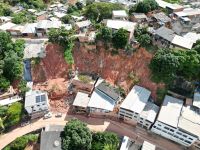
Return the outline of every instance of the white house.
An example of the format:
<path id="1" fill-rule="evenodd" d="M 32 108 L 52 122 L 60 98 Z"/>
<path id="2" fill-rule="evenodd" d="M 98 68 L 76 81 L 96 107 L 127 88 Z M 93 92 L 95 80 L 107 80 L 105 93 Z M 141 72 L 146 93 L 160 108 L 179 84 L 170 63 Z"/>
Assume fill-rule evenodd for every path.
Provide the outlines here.
<path id="1" fill-rule="evenodd" d="M 110 20 L 106 20 L 106 25 L 109 29 L 110 28 L 114 30 L 117 30 L 121 28 L 122 28 L 129 32 L 129 39 L 131 39 L 133 37 L 134 31 L 136 27 L 137 23 L 129 22 L 131 21 L 117 20 L 112 20 L 108 19 Z"/>
<path id="2" fill-rule="evenodd" d="M 188 147 L 195 143 L 199 138 L 200 136 L 200 129 L 199 131 L 200 126 L 199 121 L 200 123 L 200 115 L 191 107 L 184 107 L 183 105 L 183 101 L 179 99 L 166 95 L 160 111 L 157 119 L 151 130 L 153 132 L 178 143 Z"/>
<path id="3" fill-rule="evenodd" d="M 113 10 L 112 15 L 112 19 L 126 20 L 128 17 L 128 16 L 125 10 Z"/>
<path id="4" fill-rule="evenodd" d="M 119 113 L 119 117 L 128 120 L 132 120 L 138 122 L 138 124 L 145 128 L 149 129 L 154 122 L 155 119 L 159 109 L 159 107 L 154 104 L 153 103 L 148 101 L 150 97 L 151 92 L 148 90 L 142 87 L 135 85 L 137 86 L 134 86 L 125 99 L 122 103 L 120 107 Z"/>
<path id="5" fill-rule="evenodd" d="M 114 108 L 118 101 L 119 101 L 120 97 L 118 93 L 113 89 L 113 87 L 107 85 L 107 83 L 103 82 L 96 86 L 94 91 L 93 92 L 89 101 L 88 106 L 89 112 L 103 112 L 107 113 L 113 111 Z"/>
<path id="6" fill-rule="evenodd" d="M 47 92 L 37 91 L 39 90 L 33 90 L 35 91 L 29 90 L 31 91 L 26 92 L 25 99 L 25 109 L 29 115 L 32 119 L 44 116 L 44 114 L 46 114 L 49 110 L 49 103 L 48 99 Z"/>

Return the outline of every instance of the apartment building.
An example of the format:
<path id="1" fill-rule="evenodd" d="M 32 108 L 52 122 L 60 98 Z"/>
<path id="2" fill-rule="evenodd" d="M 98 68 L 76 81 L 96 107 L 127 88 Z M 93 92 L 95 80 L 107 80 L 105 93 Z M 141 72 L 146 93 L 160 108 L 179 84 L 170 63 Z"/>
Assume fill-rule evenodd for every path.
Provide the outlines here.
<path id="1" fill-rule="evenodd" d="M 200 116 L 194 108 L 195 107 L 189 106 L 187 107 L 183 106 L 183 101 L 179 99 L 166 95 L 157 119 L 151 130 L 153 132 L 164 137 L 174 141 L 187 147 L 188 147 L 195 143 L 199 139 L 200 135 L 200 129 L 199 131 L 200 126 L 199 121 L 200 123 Z"/>
<path id="2" fill-rule="evenodd" d="M 142 87 L 135 85 L 137 86 L 134 86 L 127 96 L 123 102 L 120 107 L 119 114 L 118 114 L 120 118 L 127 120 L 131 120 L 137 122 L 138 124 L 139 125 L 147 129 L 149 129 L 153 123 L 156 117 L 157 112 L 158 114 L 159 107 L 154 104 L 151 102 L 149 100 L 151 93 L 150 91 Z"/>

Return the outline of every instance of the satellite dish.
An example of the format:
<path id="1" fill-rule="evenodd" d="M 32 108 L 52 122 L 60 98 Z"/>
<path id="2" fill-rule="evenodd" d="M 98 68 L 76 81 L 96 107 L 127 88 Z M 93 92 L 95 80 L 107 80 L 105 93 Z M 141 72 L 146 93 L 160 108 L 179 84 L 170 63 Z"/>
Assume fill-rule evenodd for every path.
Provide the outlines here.
<path id="1" fill-rule="evenodd" d="M 54 141 L 54 146 L 57 147 L 60 145 L 60 142 L 57 140 Z"/>

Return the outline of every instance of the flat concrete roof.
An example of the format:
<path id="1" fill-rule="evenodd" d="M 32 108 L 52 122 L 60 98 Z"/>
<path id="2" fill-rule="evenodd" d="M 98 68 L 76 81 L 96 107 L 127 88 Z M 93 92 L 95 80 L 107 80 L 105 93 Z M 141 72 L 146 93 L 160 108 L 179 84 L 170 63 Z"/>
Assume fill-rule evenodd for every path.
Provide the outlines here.
<path id="1" fill-rule="evenodd" d="M 86 108 L 88 104 L 90 97 L 89 99 L 88 94 L 82 92 L 78 92 L 74 100 L 73 105 L 74 106 L 76 106 Z"/>
<path id="2" fill-rule="evenodd" d="M 190 106 L 186 107 L 183 107 L 180 118 L 179 119 L 178 127 L 181 129 L 190 133 L 197 136 L 200 140 L 200 115 L 196 109 Z"/>
<path id="3" fill-rule="evenodd" d="M 151 102 L 147 102 L 146 106 L 145 106 L 143 111 L 141 112 L 140 117 L 141 117 L 153 123 L 155 121 L 156 117 L 157 114 L 159 110 L 159 106 L 158 106 Z"/>
<path id="4" fill-rule="evenodd" d="M 137 23 L 129 22 L 131 21 L 116 20 L 107 20 L 107 24 L 106 22 L 107 27 L 114 29 L 118 29 L 117 30 L 121 28 L 122 28 L 128 31 L 129 32 L 133 32 L 135 29 L 135 25 L 136 27 Z"/>
<path id="5" fill-rule="evenodd" d="M 121 108 L 123 108 L 131 111 L 136 112 L 140 114 L 143 110 L 144 109 L 147 102 L 150 96 L 151 93 L 152 92 L 142 87 L 135 85 L 131 90 L 127 96 L 122 103 L 120 107 Z"/>
<path id="6" fill-rule="evenodd" d="M 112 12 L 114 17 L 128 17 L 128 16 L 125 10 L 113 10 L 113 12 Z"/>
<path id="7" fill-rule="evenodd" d="M 159 113 L 157 120 L 161 122 L 176 128 L 177 127 L 179 118 L 183 104 L 183 100 L 178 99 L 171 96 L 166 95 L 165 97 Z"/>

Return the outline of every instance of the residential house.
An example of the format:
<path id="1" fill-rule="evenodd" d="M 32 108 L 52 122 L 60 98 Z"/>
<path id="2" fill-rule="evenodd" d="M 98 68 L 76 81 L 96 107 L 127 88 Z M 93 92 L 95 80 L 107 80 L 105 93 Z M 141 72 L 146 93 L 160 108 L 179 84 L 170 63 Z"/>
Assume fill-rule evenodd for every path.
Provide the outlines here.
<path id="1" fill-rule="evenodd" d="M 193 45 L 193 43 L 190 39 L 177 35 L 176 34 L 172 41 L 172 46 L 171 44 L 170 48 L 175 48 L 179 49 L 179 48 L 188 50 L 192 49 Z"/>
<path id="2" fill-rule="evenodd" d="M 34 14 L 38 11 L 35 9 L 27 9 L 28 12 Z"/>
<path id="3" fill-rule="evenodd" d="M 166 7 L 167 12 L 170 14 L 170 13 L 179 12 L 183 10 L 185 8 L 181 5 L 177 4 L 168 4 Z"/>
<path id="4" fill-rule="evenodd" d="M 22 31 L 22 36 L 32 38 L 36 36 L 36 29 L 37 23 L 27 23 L 24 27 L 24 29 Z"/>
<path id="5" fill-rule="evenodd" d="M 144 140 L 143 144 L 138 143 L 138 142 L 133 140 L 126 136 L 124 136 L 121 143 L 120 148 L 120 150 L 156 150 L 156 146 L 153 144 L 149 142 L 145 141 Z"/>
<path id="6" fill-rule="evenodd" d="M 7 31 L 7 30 L 12 28 L 13 27 L 17 25 L 11 22 L 7 22 L 7 23 L 1 25 L 0 27 L 0 31 Z"/>
<path id="7" fill-rule="evenodd" d="M 129 35 L 129 40 L 131 40 L 133 36 L 135 28 L 136 28 L 137 23 L 129 22 L 131 21 L 116 20 L 106 20 L 106 25 L 107 27 L 113 29 L 111 30 L 115 31 L 121 28 L 126 29 L 124 30 L 128 31 Z"/>
<path id="8" fill-rule="evenodd" d="M 192 26 L 192 31 L 199 33 L 200 33 L 200 23 L 197 23 Z"/>
<path id="9" fill-rule="evenodd" d="M 200 114 L 191 106 L 186 106 L 188 107 L 183 106 L 183 101 L 179 99 L 166 95 L 163 102 L 162 106 L 157 119 L 151 130 L 153 132 L 164 137 L 174 141 L 187 147 L 188 147 L 195 143 L 199 139 L 200 135 L 200 129 L 199 131 L 200 123 L 199 125 L 200 119 Z"/>
<path id="10" fill-rule="evenodd" d="M 184 8 L 183 6 L 176 4 L 169 3 L 163 0 L 156 0 L 157 4 L 158 2 L 159 7 L 164 8 L 162 9 L 167 9 L 168 13 L 170 14 L 170 13 L 182 11 Z"/>
<path id="11" fill-rule="evenodd" d="M 54 12 L 54 16 L 60 19 L 66 15 L 66 13 L 58 12 Z"/>
<path id="12" fill-rule="evenodd" d="M 183 37 L 188 39 L 192 41 L 194 43 L 196 43 L 199 39 L 200 41 L 200 34 L 198 34 L 194 32 L 189 32 L 184 35 L 183 36 Z"/>
<path id="13" fill-rule="evenodd" d="M 61 132 L 64 131 L 64 126 L 56 125 L 51 125 L 46 126 L 44 130 L 42 130 L 40 137 L 40 150 L 62 150 L 61 145 Z"/>
<path id="14" fill-rule="evenodd" d="M 38 90 L 31 90 L 27 92 L 26 91 L 25 100 L 25 109 L 30 117 L 32 118 L 30 119 L 34 119 L 37 118 L 42 117 L 47 113 L 49 112 L 49 103 L 48 99 L 47 92 L 43 92 Z"/>
<path id="15" fill-rule="evenodd" d="M 74 100 L 73 105 L 74 111 L 79 112 L 86 112 L 87 110 L 87 108 L 89 101 L 90 98 L 88 94 L 82 92 L 78 92 Z"/>
<path id="16" fill-rule="evenodd" d="M 137 142 L 133 140 L 126 136 L 123 136 L 122 141 L 121 139 L 120 149 L 118 150 L 140 150 L 141 146 L 141 144 L 137 143 L 135 143 Z"/>
<path id="17" fill-rule="evenodd" d="M 136 86 L 133 87 L 127 96 L 122 103 L 120 107 L 119 112 L 118 114 L 120 118 L 127 120 L 131 120 L 138 123 L 138 125 L 139 125 L 147 129 L 149 129 L 154 122 L 154 121 L 159 110 L 159 107 L 154 104 L 151 102 L 149 100 L 151 93 L 150 91 L 142 87 L 136 85 Z"/>
<path id="18" fill-rule="evenodd" d="M 128 19 L 128 15 L 125 10 L 113 10 L 112 13 L 112 19 L 115 20 L 127 20 Z"/>
<path id="19" fill-rule="evenodd" d="M 153 20 L 149 23 L 156 28 L 158 28 L 162 26 L 170 27 L 171 25 L 171 20 L 165 13 L 161 12 L 153 14 L 151 19 Z"/>
<path id="20" fill-rule="evenodd" d="M 140 23 L 144 23 L 147 22 L 147 16 L 143 13 L 132 13 L 130 18 L 131 20 L 131 21 Z"/>
<path id="21" fill-rule="evenodd" d="M 38 40 L 29 40 L 31 41 L 26 41 L 25 45 L 24 54 L 24 58 L 25 60 L 28 59 L 40 57 L 38 58 L 44 58 L 46 55 L 45 50 L 45 46 L 44 41 Z"/>
<path id="22" fill-rule="evenodd" d="M 60 28 L 62 25 L 61 21 L 54 21 L 46 20 L 42 20 L 38 22 L 36 28 L 36 33 L 38 37 L 43 37 L 47 33 L 49 29 L 54 28 Z"/>
<path id="23" fill-rule="evenodd" d="M 43 11 L 35 13 L 37 21 L 46 20 L 48 17 L 48 12 L 46 11 Z"/>
<path id="24" fill-rule="evenodd" d="M 187 49 L 191 49 L 193 45 L 193 43 L 190 39 L 180 36 L 176 34 L 175 33 L 174 31 L 163 26 L 153 32 L 153 43 L 154 45 L 158 45 L 158 46 L 166 48 L 166 47 L 173 48 Z"/>
<path id="25" fill-rule="evenodd" d="M 181 11 L 172 13 L 174 14 L 172 15 L 176 18 L 182 18 L 180 17 L 185 18 L 186 18 L 190 19 L 192 23 L 199 23 L 200 21 L 200 9 L 196 8 L 188 8 Z"/>
<path id="26" fill-rule="evenodd" d="M 89 112 L 101 112 L 105 113 L 112 112 L 115 106 L 115 105 L 119 102 L 120 98 L 119 92 L 118 94 L 110 84 L 109 86 L 106 82 L 102 82 L 98 84 L 97 84 L 92 94 L 88 104 L 88 108 Z"/>
<path id="27" fill-rule="evenodd" d="M 81 32 L 82 33 L 83 32 L 87 32 L 89 28 L 91 25 L 91 24 L 90 20 L 84 20 L 86 21 L 76 22 L 75 25 L 76 30 L 77 28 L 78 33 Z"/>
<path id="28" fill-rule="evenodd" d="M 17 25 L 13 26 L 9 29 L 5 30 L 8 32 L 13 36 L 21 36 L 22 34 L 22 30 L 23 32 L 24 26 L 22 25 Z"/>
<path id="29" fill-rule="evenodd" d="M 0 24 L 7 23 L 7 22 L 11 22 L 11 17 L 4 16 L 0 16 Z"/>

